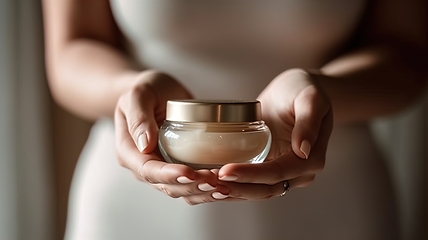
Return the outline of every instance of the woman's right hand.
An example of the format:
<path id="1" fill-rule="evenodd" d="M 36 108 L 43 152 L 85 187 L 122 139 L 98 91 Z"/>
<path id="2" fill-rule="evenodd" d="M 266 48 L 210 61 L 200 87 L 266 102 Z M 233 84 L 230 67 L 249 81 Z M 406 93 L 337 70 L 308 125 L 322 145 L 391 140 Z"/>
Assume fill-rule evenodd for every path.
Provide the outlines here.
<path id="1" fill-rule="evenodd" d="M 116 146 L 119 162 L 122 166 L 131 170 L 137 179 L 149 184 L 173 198 L 183 197 L 190 205 L 215 201 L 227 195 L 229 190 L 225 187 L 217 184 L 217 176 L 209 170 L 194 170 L 186 165 L 166 163 L 161 156 L 157 146 L 158 138 L 158 129 L 165 119 L 166 111 L 166 102 L 170 99 L 187 99 L 191 98 L 191 94 L 180 84 L 174 79 L 168 75 L 154 71 L 145 71 L 138 75 L 138 83 L 129 91 L 122 95 L 118 101 L 115 113 L 115 118 Z"/>

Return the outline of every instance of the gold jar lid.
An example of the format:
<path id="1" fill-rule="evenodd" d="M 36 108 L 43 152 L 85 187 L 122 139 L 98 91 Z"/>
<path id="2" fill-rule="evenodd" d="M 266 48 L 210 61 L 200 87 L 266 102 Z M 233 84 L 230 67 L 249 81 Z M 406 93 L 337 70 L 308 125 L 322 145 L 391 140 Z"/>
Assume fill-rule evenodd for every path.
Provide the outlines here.
<path id="1" fill-rule="evenodd" d="M 258 100 L 250 101 L 241 101 L 229 100 L 225 101 L 209 100 L 169 100 L 167 103 L 166 120 L 170 121 L 191 122 L 222 122 L 226 123 L 237 122 L 252 122 L 261 120 L 261 104 Z"/>

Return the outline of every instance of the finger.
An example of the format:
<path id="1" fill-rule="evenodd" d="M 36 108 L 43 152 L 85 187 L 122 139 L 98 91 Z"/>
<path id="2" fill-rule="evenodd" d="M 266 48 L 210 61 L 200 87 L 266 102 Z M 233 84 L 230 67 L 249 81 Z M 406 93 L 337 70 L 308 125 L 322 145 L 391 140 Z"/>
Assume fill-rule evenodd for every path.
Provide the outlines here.
<path id="1" fill-rule="evenodd" d="M 315 159 L 311 159 L 311 161 L 303 161 L 297 156 L 293 152 L 289 152 L 273 160 L 259 164 L 228 164 L 222 167 L 219 172 L 219 180 L 226 181 L 230 181 L 244 183 L 253 183 L 268 184 L 272 185 L 282 181 L 285 179 L 293 179 L 309 173 L 314 166 Z"/>
<path id="2" fill-rule="evenodd" d="M 217 200 L 213 198 L 211 194 L 207 193 L 203 194 L 197 195 L 186 196 L 188 197 L 183 197 L 183 199 L 190 205 L 196 205 L 204 203 L 208 203 L 217 201 Z"/>
<path id="3" fill-rule="evenodd" d="M 217 188 L 217 176 L 208 170 L 201 170 L 196 172 L 196 178 L 195 182 L 191 183 L 183 184 L 154 184 L 153 186 L 159 190 L 163 192 L 169 196 L 175 198 L 186 196 L 202 194 L 208 192 L 214 192 Z M 217 191 L 227 192 L 228 190 L 221 185 Z"/>
<path id="4" fill-rule="evenodd" d="M 237 199 L 252 200 L 265 200 L 270 198 L 276 195 L 279 195 L 283 190 L 283 186 L 281 190 L 282 183 L 272 185 L 264 184 L 255 184 L 243 183 L 229 182 L 225 182 L 221 184 L 225 186 L 230 190 L 229 197 Z M 278 191 L 281 191 L 279 194 Z"/>
<path id="5" fill-rule="evenodd" d="M 229 201 L 238 200 L 229 197 L 229 191 L 226 187 L 219 185 L 218 185 L 216 189 L 214 191 L 196 195 L 190 195 L 182 198 L 190 205 L 197 205 L 197 204 L 213 202 L 218 201 Z"/>
<path id="6" fill-rule="evenodd" d="M 225 186 L 230 190 L 229 197 L 238 199 L 253 200 L 265 200 L 275 196 L 279 196 L 281 194 L 285 191 L 284 185 L 284 181 L 271 185 L 263 184 L 251 184 L 243 183 L 225 182 L 221 184 Z M 289 185 L 291 189 L 296 188 L 305 187 L 312 183 L 316 175 L 310 175 L 308 176 L 304 176 L 293 179 L 288 180 Z"/>
<path id="7" fill-rule="evenodd" d="M 123 166 L 132 170 L 135 176 L 140 180 L 150 183 L 160 183 L 177 184 L 181 182 L 192 182 L 196 180 L 196 174 L 194 170 L 184 165 L 178 164 L 168 164 L 160 160 L 159 156 L 153 153 L 145 154 L 140 153 L 136 147 L 134 141 L 129 134 L 126 121 L 124 115 L 117 109 L 115 116 L 115 124 L 116 144 L 117 152 L 119 159 L 119 163 Z"/>
<path id="8" fill-rule="evenodd" d="M 307 175 L 313 175 L 322 171 L 325 165 L 325 154 L 327 150 L 328 142 L 332 129 L 333 115 L 331 110 L 324 119 L 322 125 L 317 143 L 314 146 L 312 156 L 306 161 L 302 161 L 292 152 L 282 155 L 274 160 L 258 164 L 228 164 L 222 167 L 218 173 L 219 179 L 223 181 L 232 181 L 244 183 L 254 183 L 275 184 L 284 180 L 285 179 L 292 179 Z"/>
<path id="9" fill-rule="evenodd" d="M 322 125 L 317 142 L 313 148 L 313 153 L 307 161 L 303 161 L 295 154 L 291 152 L 284 154 L 273 160 L 258 164 L 228 164 L 222 167 L 218 173 L 219 179 L 223 181 L 232 181 L 244 183 L 252 183 L 275 184 L 284 180 L 285 179 L 293 179 L 305 175 L 313 175 L 322 171 L 325 165 L 325 154 L 327 150 L 328 142 L 332 129 L 333 115 L 331 111 L 330 111 L 323 120 Z"/>
<path id="10" fill-rule="evenodd" d="M 120 98 L 118 105 L 119 110 L 121 111 L 126 120 L 129 133 L 140 152 L 149 153 L 153 151 L 157 146 L 158 132 L 158 128 L 155 116 L 155 110 L 157 102 L 157 98 L 156 95 L 150 87 L 142 86 L 140 88 L 136 88 L 131 91 Z"/>
<path id="11" fill-rule="evenodd" d="M 312 148 L 318 137 L 322 121 L 331 109 L 328 99 L 313 85 L 307 87 L 299 93 L 294 102 L 295 124 L 292 133 L 291 140 L 293 152 L 303 159 L 308 159 Z"/>

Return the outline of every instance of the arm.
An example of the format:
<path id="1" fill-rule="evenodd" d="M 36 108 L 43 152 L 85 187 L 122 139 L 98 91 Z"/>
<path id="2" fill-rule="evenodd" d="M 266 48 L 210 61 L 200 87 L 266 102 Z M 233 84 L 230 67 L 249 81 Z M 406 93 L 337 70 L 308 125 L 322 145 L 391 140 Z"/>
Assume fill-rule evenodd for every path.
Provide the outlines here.
<path id="1" fill-rule="evenodd" d="M 427 2 L 422 0 L 401 1 L 397 0 L 391 1 L 381 0 L 375 2 L 372 10 L 365 21 L 363 35 L 357 49 L 333 60 L 324 66 L 319 73 L 313 73 L 331 100 L 336 122 L 341 123 L 369 120 L 374 117 L 390 114 L 407 106 L 424 91 L 427 79 L 428 37 L 428 30 Z"/>
<path id="2" fill-rule="evenodd" d="M 67 109 L 82 117 L 94 120 L 102 116 L 112 116 L 119 96 L 133 87 L 136 83 L 139 71 L 121 50 L 120 40 L 121 36 L 110 10 L 109 2 L 104 0 L 43 0 L 46 49 L 46 61 L 49 83 L 53 96 L 58 103 Z"/>

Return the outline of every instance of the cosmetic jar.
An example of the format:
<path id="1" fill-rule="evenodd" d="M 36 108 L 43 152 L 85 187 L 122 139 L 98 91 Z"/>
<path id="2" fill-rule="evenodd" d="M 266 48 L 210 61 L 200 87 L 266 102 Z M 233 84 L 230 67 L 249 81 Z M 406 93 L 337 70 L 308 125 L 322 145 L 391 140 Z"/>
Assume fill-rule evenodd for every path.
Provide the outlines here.
<path id="1" fill-rule="evenodd" d="M 219 101 L 197 100 L 171 100 L 167 102 L 166 119 L 161 127 L 159 131 L 159 149 L 166 162 L 184 164 L 196 169 L 206 169 L 219 168 L 224 165 L 230 163 L 260 163 L 264 161 L 270 149 L 271 141 L 271 134 L 269 129 L 262 120 L 261 111 L 261 103 L 258 101 Z"/>

